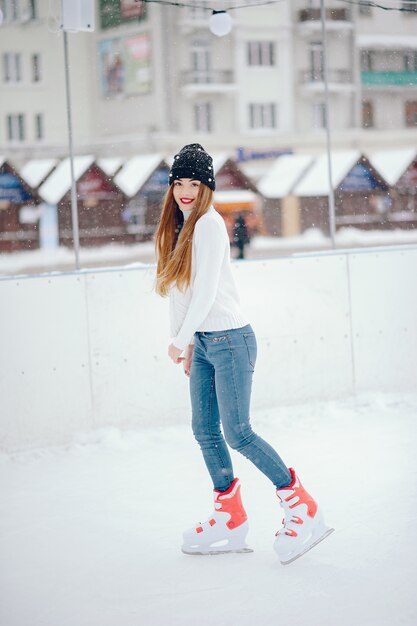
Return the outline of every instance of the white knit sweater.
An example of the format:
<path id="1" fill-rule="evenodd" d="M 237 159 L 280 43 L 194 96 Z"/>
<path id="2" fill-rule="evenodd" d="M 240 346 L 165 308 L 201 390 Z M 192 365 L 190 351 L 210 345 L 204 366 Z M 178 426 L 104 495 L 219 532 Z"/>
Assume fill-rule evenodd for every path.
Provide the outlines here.
<path id="1" fill-rule="evenodd" d="M 224 221 L 215 208 L 211 207 L 196 223 L 192 243 L 192 263 L 190 287 L 183 292 L 173 285 L 170 290 L 170 310 L 171 332 L 174 346 L 183 350 L 193 341 L 193 336 L 196 331 L 216 331 L 242 327 L 249 323 L 240 306 L 239 299 L 231 268 L 229 239 Z M 184 210 L 184 218 L 189 217 Z"/>

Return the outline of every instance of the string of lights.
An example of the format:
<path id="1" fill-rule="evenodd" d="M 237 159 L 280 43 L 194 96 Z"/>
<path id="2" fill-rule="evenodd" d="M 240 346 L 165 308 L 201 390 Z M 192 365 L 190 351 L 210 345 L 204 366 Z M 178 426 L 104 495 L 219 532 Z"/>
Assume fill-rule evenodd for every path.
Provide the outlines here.
<path id="1" fill-rule="evenodd" d="M 402 6 L 392 6 L 382 5 L 371 0 L 339 0 L 348 4 L 367 7 L 380 9 L 388 11 L 393 11 L 409 13 L 417 13 L 417 0 L 409 0 L 406 2 L 399 0 Z"/>
<path id="2" fill-rule="evenodd" d="M 233 10 L 277 4 L 285 0 L 256 0 L 256 2 L 247 2 L 244 4 L 231 3 L 227 8 L 217 9 L 207 6 L 207 2 L 203 5 L 196 2 L 179 2 L 175 0 L 135 0 L 144 3 L 154 3 L 162 5 L 175 6 L 181 8 L 187 7 L 212 13 L 209 19 L 209 28 L 211 32 L 217 36 L 221 37 L 230 33 L 234 25 L 229 13 Z M 382 5 L 371 0 L 339 0 L 340 2 L 361 7 L 366 7 L 375 8 L 387 11 L 395 11 L 407 13 L 417 13 L 417 0 L 409 0 L 406 2 L 401 1 L 401 6 L 391 6 L 386 4 Z"/>
<path id="3" fill-rule="evenodd" d="M 249 2 L 242 4 L 233 4 L 226 8 L 219 10 L 194 2 L 177 2 L 173 0 L 135 0 L 138 2 L 149 3 L 153 3 L 172 6 L 194 8 L 204 10 L 213 13 L 222 13 L 245 8 L 250 8 L 275 4 L 285 1 L 286 0 L 262 0 L 255 2 Z M 408 13 L 417 13 L 417 0 L 409 0 L 406 2 L 399 0 L 394 6 L 386 3 L 382 4 L 369 0 L 338 0 L 347 4 L 365 7 L 375 8 L 387 11 L 394 11 Z"/>

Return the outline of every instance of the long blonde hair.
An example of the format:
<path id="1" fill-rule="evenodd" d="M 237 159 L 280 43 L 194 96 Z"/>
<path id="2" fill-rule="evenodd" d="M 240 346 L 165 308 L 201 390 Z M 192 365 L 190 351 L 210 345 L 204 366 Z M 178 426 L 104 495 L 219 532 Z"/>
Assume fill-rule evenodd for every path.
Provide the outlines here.
<path id="1" fill-rule="evenodd" d="M 179 289 L 184 290 L 191 284 L 192 241 L 195 225 L 198 219 L 208 211 L 212 202 L 213 191 L 203 183 L 200 184 L 195 206 L 185 223 L 182 213 L 174 199 L 173 190 L 174 181 L 169 188 L 165 196 L 155 239 L 155 245 L 157 260 L 156 285 L 156 292 L 163 297 L 168 295 L 170 287 L 174 282 Z"/>

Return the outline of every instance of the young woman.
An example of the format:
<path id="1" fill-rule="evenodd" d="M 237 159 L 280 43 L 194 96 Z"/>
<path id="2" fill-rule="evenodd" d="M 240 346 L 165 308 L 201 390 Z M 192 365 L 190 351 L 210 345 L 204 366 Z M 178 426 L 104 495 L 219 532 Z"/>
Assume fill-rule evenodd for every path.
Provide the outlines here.
<path id="1" fill-rule="evenodd" d="M 172 339 L 167 353 L 175 364 L 183 363 L 185 374 L 190 377 L 193 433 L 200 447 L 214 486 L 214 512 L 209 520 L 185 532 L 182 550 L 187 554 L 216 554 L 220 552 L 247 552 L 246 537 L 248 530 L 247 516 L 241 501 L 239 480 L 234 475 L 228 445 L 241 453 L 272 481 L 285 514 L 282 528 L 277 532 L 274 546 L 282 563 L 288 563 L 307 551 L 333 531 L 325 525 L 315 501 L 303 488 L 293 469 L 288 469 L 276 451 L 251 429 L 249 413 L 252 379 L 256 360 L 257 348 L 255 334 L 240 306 L 231 268 L 229 239 L 224 221 L 211 204 L 215 183 L 212 159 L 199 144 L 185 145 L 175 157 L 169 176 L 170 186 L 166 195 L 156 236 L 157 272 L 156 291 L 162 296 L 169 295 Z"/>

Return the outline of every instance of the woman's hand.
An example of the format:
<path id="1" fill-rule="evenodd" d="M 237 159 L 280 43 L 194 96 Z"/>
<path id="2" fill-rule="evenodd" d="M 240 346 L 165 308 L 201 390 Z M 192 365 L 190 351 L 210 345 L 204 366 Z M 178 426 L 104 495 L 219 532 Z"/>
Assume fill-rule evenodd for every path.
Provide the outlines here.
<path id="1" fill-rule="evenodd" d="M 172 344 L 171 343 L 168 349 L 168 356 L 172 359 L 175 364 L 179 364 L 185 358 L 180 358 L 180 354 L 181 355 L 183 351 Z"/>
<path id="2" fill-rule="evenodd" d="M 183 360 L 183 365 L 185 374 L 188 376 L 190 375 L 190 372 L 193 354 L 194 345 L 191 344 L 186 348 L 185 353 L 185 357 Z"/>

